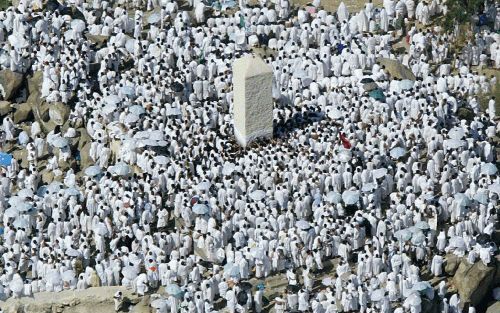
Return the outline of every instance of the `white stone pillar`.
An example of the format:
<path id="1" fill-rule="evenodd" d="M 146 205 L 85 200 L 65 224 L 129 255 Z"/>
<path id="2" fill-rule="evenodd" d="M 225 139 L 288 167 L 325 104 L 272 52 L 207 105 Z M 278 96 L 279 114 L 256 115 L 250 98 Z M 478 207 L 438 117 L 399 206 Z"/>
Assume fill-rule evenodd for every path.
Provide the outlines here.
<path id="1" fill-rule="evenodd" d="M 234 124 L 234 132 L 237 142 L 244 147 L 257 138 L 271 138 L 273 134 L 273 110 L 272 87 L 272 81 L 273 77 L 271 68 L 258 56 L 248 55 L 234 61 L 233 67 L 233 84 L 234 98 L 233 102 Z"/>

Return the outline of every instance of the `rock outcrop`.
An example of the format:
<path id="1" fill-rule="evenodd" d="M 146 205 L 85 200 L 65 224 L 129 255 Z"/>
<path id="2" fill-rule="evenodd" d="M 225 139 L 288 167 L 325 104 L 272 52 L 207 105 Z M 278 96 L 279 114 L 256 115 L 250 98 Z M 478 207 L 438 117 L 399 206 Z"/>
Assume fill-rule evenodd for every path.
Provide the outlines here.
<path id="1" fill-rule="evenodd" d="M 463 303 L 469 302 L 474 306 L 478 306 L 484 298 L 490 291 L 495 277 L 496 269 L 496 260 L 495 260 L 487 266 L 481 261 L 479 261 L 474 264 L 470 264 L 464 259 L 460 264 L 453 278 L 453 282 L 458 291 L 458 292 Z"/>
<path id="2" fill-rule="evenodd" d="M 0 73 L 0 91 L 3 95 L 4 100 L 12 100 L 14 96 L 17 92 L 21 86 L 23 82 L 23 74 L 13 72 L 9 70 L 2 70 Z"/>
<path id="3" fill-rule="evenodd" d="M 13 108 L 10 102 L 8 101 L 0 101 L 0 117 L 6 116 L 8 114 L 13 111 Z"/>
<path id="4" fill-rule="evenodd" d="M 453 276 L 458 268 L 459 265 L 461 260 L 460 258 L 453 254 L 447 254 L 445 257 L 446 262 L 445 265 L 444 270 L 449 276 Z"/>

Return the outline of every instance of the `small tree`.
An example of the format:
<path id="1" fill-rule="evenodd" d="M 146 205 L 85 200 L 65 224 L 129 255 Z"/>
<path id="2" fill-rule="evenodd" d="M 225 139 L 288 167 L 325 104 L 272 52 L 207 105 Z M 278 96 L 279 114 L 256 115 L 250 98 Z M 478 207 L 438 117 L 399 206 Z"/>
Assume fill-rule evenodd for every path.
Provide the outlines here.
<path id="1" fill-rule="evenodd" d="M 447 0 L 446 3 L 448 9 L 446 15 L 444 19 L 444 28 L 450 32 L 456 24 L 463 24 L 471 21 L 472 16 L 480 12 L 482 8 L 483 2 L 480 0 Z"/>

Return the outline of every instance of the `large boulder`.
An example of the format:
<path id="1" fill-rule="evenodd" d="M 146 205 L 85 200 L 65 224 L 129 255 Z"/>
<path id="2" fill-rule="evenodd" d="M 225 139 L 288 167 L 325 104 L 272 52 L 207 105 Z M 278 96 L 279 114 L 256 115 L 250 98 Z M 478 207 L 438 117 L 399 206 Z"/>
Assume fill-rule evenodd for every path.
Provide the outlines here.
<path id="1" fill-rule="evenodd" d="M 445 261 L 446 261 L 444 270 L 449 276 L 453 276 L 455 273 L 461 261 L 461 259 L 457 256 L 453 254 L 447 254 L 445 257 Z"/>
<path id="2" fill-rule="evenodd" d="M 500 312 L 500 301 L 497 301 L 495 302 L 487 308 L 486 313 L 496 313 Z"/>
<path id="3" fill-rule="evenodd" d="M 13 72 L 9 70 L 2 70 L 0 73 L 0 92 L 5 100 L 12 100 L 14 96 L 22 84 L 23 80 L 23 74 Z"/>
<path id="4" fill-rule="evenodd" d="M 49 118 L 50 116 L 50 121 L 51 121 L 57 125 L 62 126 L 67 120 L 69 116 L 70 110 L 68 106 L 62 103 L 58 102 L 59 103 L 54 103 L 50 104 L 48 112 Z"/>
<path id="5" fill-rule="evenodd" d="M 13 109 L 11 103 L 8 101 L 0 101 L 0 117 L 6 116 L 8 114 L 13 111 Z"/>
<path id="6" fill-rule="evenodd" d="M 14 123 L 21 123 L 29 120 L 32 116 L 32 106 L 28 103 L 22 103 L 20 104 L 15 106 L 15 110 L 13 115 L 13 119 Z"/>
<path id="7" fill-rule="evenodd" d="M 489 293 L 495 277 L 496 267 L 495 260 L 487 266 L 481 261 L 479 261 L 474 264 L 470 264 L 465 260 L 460 263 L 460 264 L 453 278 L 453 282 L 458 291 L 458 292 L 463 303 L 469 302 L 475 307 L 479 305 L 485 296 Z"/>

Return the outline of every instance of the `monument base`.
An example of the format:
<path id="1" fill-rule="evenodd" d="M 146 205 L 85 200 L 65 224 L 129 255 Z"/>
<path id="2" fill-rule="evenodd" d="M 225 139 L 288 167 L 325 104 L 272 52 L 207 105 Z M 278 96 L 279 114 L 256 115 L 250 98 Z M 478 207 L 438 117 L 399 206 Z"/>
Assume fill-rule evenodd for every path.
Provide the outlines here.
<path id="1" fill-rule="evenodd" d="M 245 147 L 250 143 L 254 141 L 259 138 L 272 138 L 273 136 L 273 131 L 272 129 L 268 129 L 260 130 L 249 135 L 245 136 L 242 135 L 237 129 L 238 128 L 234 128 L 234 133 L 236 141 L 242 146 Z"/>

